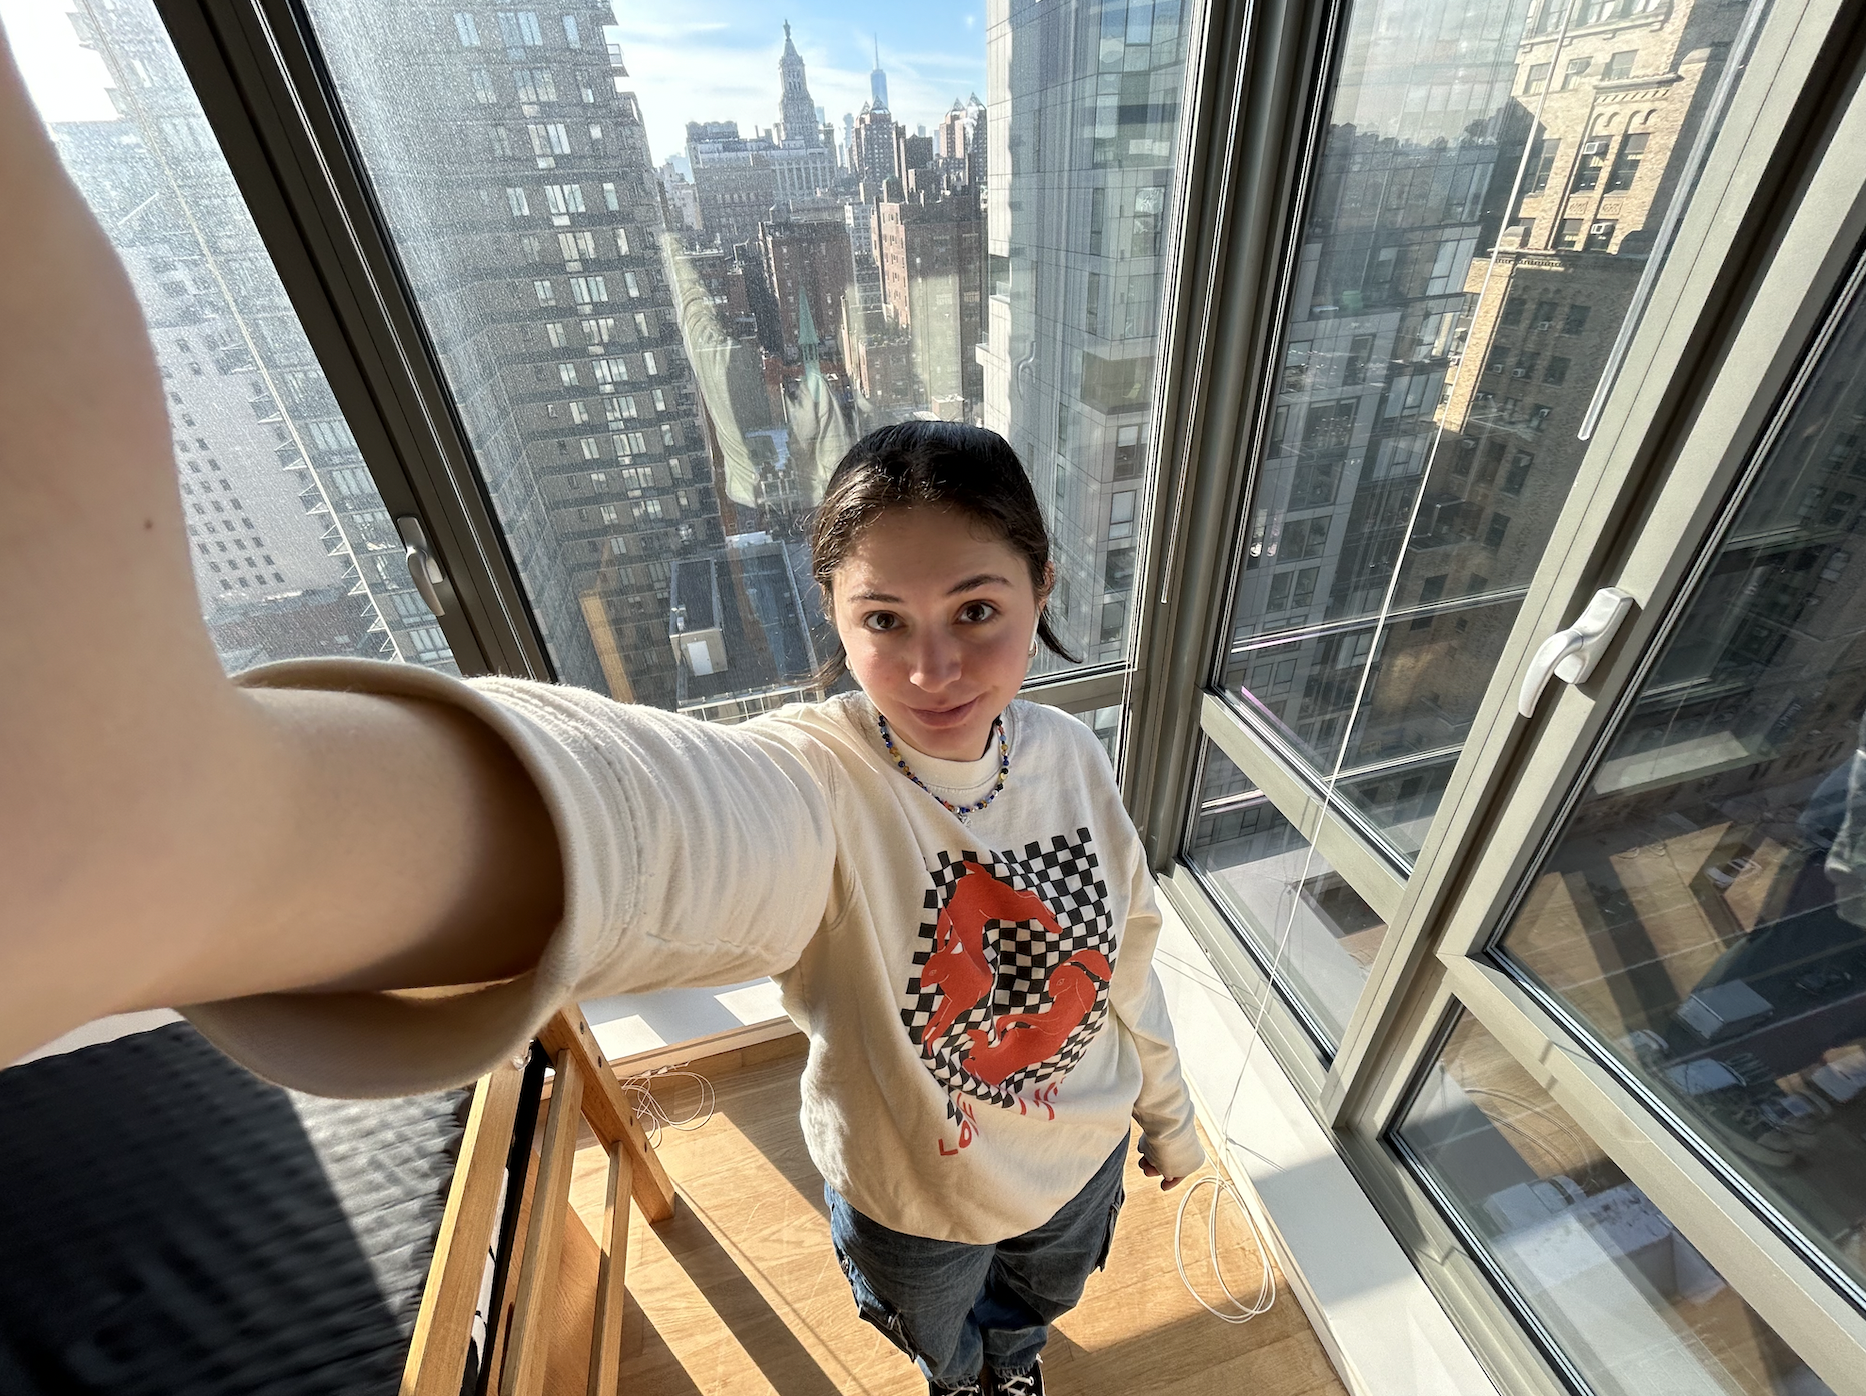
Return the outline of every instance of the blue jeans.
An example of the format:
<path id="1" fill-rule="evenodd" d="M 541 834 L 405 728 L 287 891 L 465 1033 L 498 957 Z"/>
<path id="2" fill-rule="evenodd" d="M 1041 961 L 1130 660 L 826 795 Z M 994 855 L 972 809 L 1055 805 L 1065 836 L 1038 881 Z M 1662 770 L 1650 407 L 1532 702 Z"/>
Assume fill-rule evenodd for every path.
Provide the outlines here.
<path id="1" fill-rule="evenodd" d="M 1081 1191 L 1038 1228 L 994 1244 L 978 1245 L 930 1239 L 897 1232 L 861 1214 L 826 1183 L 832 1240 L 862 1316 L 908 1354 L 935 1386 L 958 1386 L 977 1377 L 982 1363 L 999 1372 L 1022 1372 L 1036 1363 L 1052 1323 L 1080 1301 L 1089 1273 L 1105 1265 L 1124 1191 L 1123 1172 L 1127 1143 L 1125 1137 Z"/>

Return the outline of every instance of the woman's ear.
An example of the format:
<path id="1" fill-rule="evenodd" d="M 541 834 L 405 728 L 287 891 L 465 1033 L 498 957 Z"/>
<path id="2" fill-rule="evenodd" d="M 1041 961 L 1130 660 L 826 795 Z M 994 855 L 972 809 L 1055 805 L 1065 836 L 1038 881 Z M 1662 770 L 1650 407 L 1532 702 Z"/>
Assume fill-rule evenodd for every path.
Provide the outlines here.
<path id="1" fill-rule="evenodd" d="M 1037 603 L 1039 612 L 1041 612 L 1054 588 L 1056 577 L 1056 568 L 1053 561 L 1047 561 L 1045 565 L 1042 584 L 1037 593 Z"/>

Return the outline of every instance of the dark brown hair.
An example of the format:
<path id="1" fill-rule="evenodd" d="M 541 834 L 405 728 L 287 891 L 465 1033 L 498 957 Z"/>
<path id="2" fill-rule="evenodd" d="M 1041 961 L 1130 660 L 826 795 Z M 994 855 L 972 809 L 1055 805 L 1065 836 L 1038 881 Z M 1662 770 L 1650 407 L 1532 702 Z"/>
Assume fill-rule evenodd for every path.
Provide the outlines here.
<path id="1" fill-rule="evenodd" d="M 1035 495 L 1018 456 L 1005 439 L 989 429 L 959 423 L 917 419 L 873 430 L 855 443 L 836 466 L 812 522 L 810 541 L 813 577 L 829 595 L 833 576 L 868 526 L 887 510 L 915 507 L 947 508 L 986 525 L 1026 560 L 1034 589 L 1042 596 L 1050 562 L 1050 538 Z M 1079 662 L 1053 634 L 1046 607 L 1039 614 L 1037 633 L 1040 642 L 1063 660 Z M 841 645 L 818 673 L 818 682 L 825 689 L 848 671 Z"/>

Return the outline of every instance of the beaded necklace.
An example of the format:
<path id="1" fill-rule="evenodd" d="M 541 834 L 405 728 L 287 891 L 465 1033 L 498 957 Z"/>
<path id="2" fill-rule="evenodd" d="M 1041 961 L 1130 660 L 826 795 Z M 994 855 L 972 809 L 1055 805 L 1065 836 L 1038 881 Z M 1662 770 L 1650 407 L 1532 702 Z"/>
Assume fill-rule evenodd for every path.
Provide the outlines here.
<path id="1" fill-rule="evenodd" d="M 993 729 L 997 735 L 999 759 L 999 772 L 992 788 L 981 800 L 965 805 L 955 805 L 934 792 L 912 769 L 896 748 L 894 740 L 886 718 L 877 711 L 877 723 L 885 748 L 903 774 L 963 822 L 969 814 L 979 811 L 991 803 L 1004 787 L 1010 767 L 1008 746 L 1002 716 L 994 720 Z"/>

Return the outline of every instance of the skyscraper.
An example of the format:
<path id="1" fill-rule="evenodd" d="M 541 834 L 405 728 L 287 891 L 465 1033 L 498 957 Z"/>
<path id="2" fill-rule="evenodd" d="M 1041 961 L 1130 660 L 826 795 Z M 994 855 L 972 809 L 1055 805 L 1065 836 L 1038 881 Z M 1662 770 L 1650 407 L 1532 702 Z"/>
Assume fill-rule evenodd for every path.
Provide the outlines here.
<path id="1" fill-rule="evenodd" d="M 807 85 L 804 61 L 794 46 L 789 21 L 784 22 L 784 46 L 779 64 L 781 88 L 779 139 L 785 143 L 798 142 L 810 147 L 821 146 L 821 124 Z"/>
<path id="2" fill-rule="evenodd" d="M 885 111 L 890 108 L 886 75 L 881 66 L 878 45 L 878 34 L 874 41 L 875 64 L 870 75 L 871 97 L 872 109 Z"/>
<path id="3" fill-rule="evenodd" d="M 1081 0 L 1033 5 L 1017 0 L 988 0 L 986 139 L 1004 143 L 990 154 L 985 182 L 990 280 L 986 334 L 977 352 L 983 368 L 983 423 L 1007 437 L 1026 465 L 1051 527 L 1059 576 L 1048 614 L 1065 644 L 1091 661 L 1118 660 L 1125 646 L 1160 323 L 1166 217 L 1185 64 L 1185 28 L 1178 4 L 1131 9 L 1118 35 L 1105 33 L 1098 7 Z M 1058 111 L 1082 117 L 1058 128 Z"/>
<path id="4" fill-rule="evenodd" d="M 676 676 L 666 630 L 672 559 L 720 545 L 721 526 L 662 247 L 661 188 L 619 49 L 603 40 L 608 8 L 584 3 L 486 13 L 422 0 L 387 11 L 363 3 L 321 5 L 316 17 L 339 90 L 355 116 L 360 150 L 539 623 L 563 679 L 662 706 L 674 702 Z"/>
<path id="5" fill-rule="evenodd" d="M 81 41 L 103 59 L 122 122 L 61 127 L 56 136 L 73 176 L 109 221 L 139 293 L 164 376 L 203 614 L 230 662 L 257 663 L 282 644 L 292 653 L 398 657 L 451 667 L 446 641 L 409 579 L 403 548 L 217 146 L 152 4 L 142 0 L 87 2 L 73 17 Z"/>

